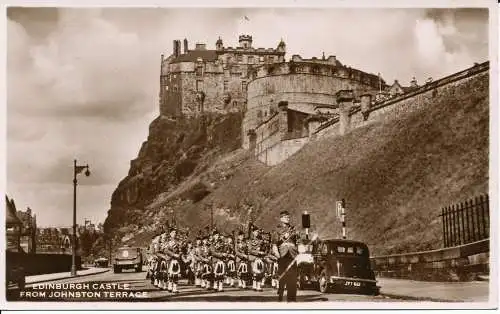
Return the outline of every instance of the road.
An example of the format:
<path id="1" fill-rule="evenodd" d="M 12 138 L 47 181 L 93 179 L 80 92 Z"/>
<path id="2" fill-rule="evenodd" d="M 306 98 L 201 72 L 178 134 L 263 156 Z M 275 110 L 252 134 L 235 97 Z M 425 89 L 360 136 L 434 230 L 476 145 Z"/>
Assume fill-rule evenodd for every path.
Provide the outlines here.
<path id="1" fill-rule="evenodd" d="M 274 302 L 278 301 L 276 290 L 267 287 L 261 292 L 227 287 L 224 292 L 208 291 L 188 284 L 182 279 L 179 284 L 179 293 L 173 294 L 167 291 L 162 291 L 154 286 L 145 278 L 146 272 L 140 272 L 126 271 L 116 274 L 109 270 L 109 272 L 81 277 L 56 280 L 56 281 L 27 285 L 19 297 L 19 291 L 10 289 L 8 295 L 8 300 L 37 301 L 76 301 L 81 302 L 86 301 L 99 302 L 97 301 L 155 302 L 159 301 L 186 302 Z M 367 302 L 398 302 L 402 299 L 394 299 L 382 296 L 371 296 L 340 294 L 323 294 L 317 291 L 309 290 L 300 290 L 297 296 L 297 302 L 340 301 Z"/>

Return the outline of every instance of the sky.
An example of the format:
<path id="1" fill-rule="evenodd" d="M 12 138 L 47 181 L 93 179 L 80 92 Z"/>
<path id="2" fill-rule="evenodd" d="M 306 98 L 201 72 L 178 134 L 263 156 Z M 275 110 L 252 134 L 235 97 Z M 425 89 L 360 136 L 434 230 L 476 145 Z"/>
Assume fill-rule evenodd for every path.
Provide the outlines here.
<path id="1" fill-rule="evenodd" d="M 431 77 L 436 79 L 488 60 L 488 11 L 483 9 L 266 9 L 232 9 L 62 8 L 8 8 L 7 16 L 7 194 L 15 200 L 18 210 L 24 210 L 28 206 L 36 213 L 38 226 L 71 226 L 73 189 L 72 182 L 73 160 L 77 159 L 79 164 L 90 164 L 91 177 L 79 176 L 77 221 L 82 224 L 85 217 L 95 223 L 104 221 L 110 206 L 111 195 L 121 179 L 127 175 L 131 160 L 136 157 L 142 142 L 147 139 L 149 123 L 159 114 L 158 101 L 160 56 L 171 54 L 174 39 L 188 38 L 190 49 L 198 42 L 205 43 L 212 50 L 219 35 L 227 46 L 237 46 L 238 34 L 252 34 L 254 47 L 275 48 L 281 39 L 285 40 L 288 60 L 294 53 L 306 58 L 335 55 L 343 64 L 380 75 L 389 83 L 397 79 L 406 86 L 414 75 L 420 83 Z"/>

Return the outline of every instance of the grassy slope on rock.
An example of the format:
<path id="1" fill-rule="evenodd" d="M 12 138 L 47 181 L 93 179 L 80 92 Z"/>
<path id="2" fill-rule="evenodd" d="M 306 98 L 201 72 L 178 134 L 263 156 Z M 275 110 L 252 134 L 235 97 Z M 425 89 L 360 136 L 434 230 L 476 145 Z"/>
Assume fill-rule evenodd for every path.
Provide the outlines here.
<path id="1" fill-rule="evenodd" d="M 211 202 L 232 208 L 230 225 L 222 212 L 214 218 L 225 230 L 234 223 L 245 223 L 246 215 L 240 207 L 242 200 L 248 200 L 256 205 L 256 223 L 269 230 L 276 225 L 279 211 L 286 208 L 293 213 L 296 224 L 300 223 L 300 213 L 305 210 L 311 212 L 313 225 L 322 237 L 339 237 L 340 226 L 335 213 L 335 200 L 342 198 L 347 200 L 348 237 L 365 241 L 370 244 L 375 255 L 417 251 L 441 247 L 441 222 L 438 216 L 441 207 L 458 202 L 488 191 L 488 122 L 489 118 L 488 83 L 486 78 L 472 80 L 449 92 L 444 92 L 437 97 L 432 105 L 413 113 L 401 116 L 398 120 L 372 124 L 355 130 L 343 137 L 327 138 L 309 144 L 282 164 L 271 168 L 252 160 L 243 163 L 231 177 L 200 203 L 185 206 L 181 215 L 198 227 L 209 222 L 209 211 L 202 210 L 204 204 Z"/>

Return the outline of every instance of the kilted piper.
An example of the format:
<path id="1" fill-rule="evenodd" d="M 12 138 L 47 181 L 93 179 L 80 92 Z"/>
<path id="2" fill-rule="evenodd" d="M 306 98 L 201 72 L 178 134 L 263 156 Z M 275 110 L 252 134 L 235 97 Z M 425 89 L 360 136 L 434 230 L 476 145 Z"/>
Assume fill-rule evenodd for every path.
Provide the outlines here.
<path id="1" fill-rule="evenodd" d="M 296 301 L 297 285 L 297 278 L 298 274 L 297 265 L 295 259 L 298 253 L 297 243 L 299 239 L 299 235 L 295 228 L 290 223 L 290 215 L 288 211 L 282 211 L 280 214 L 280 220 L 281 222 L 274 233 L 273 242 L 273 252 L 278 258 L 278 264 L 279 284 L 278 291 L 279 301 L 282 301 L 285 288 L 286 286 L 287 294 L 287 301 L 292 302 Z"/>

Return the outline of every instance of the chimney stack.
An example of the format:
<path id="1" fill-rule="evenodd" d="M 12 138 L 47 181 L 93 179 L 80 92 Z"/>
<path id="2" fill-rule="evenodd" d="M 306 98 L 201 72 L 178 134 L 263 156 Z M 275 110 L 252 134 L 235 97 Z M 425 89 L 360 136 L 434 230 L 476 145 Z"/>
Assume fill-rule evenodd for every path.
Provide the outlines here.
<path id="1" fill-rule="evenodd" d="M 184 54 L 187 54 L 188 52 L 188 41 L 185 37 L 184 42 Z"/>
<path id="2" fill-rule="evenodd" d="M 173 43 L 173 51 L 174 57 L 178 57 L 179 56 L 181 51 L 181 47 L 180 40 L 174 40 Z"/>

